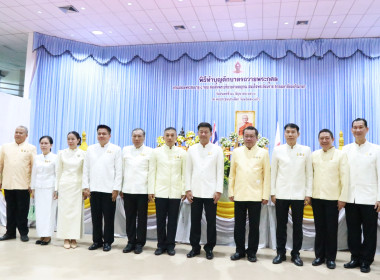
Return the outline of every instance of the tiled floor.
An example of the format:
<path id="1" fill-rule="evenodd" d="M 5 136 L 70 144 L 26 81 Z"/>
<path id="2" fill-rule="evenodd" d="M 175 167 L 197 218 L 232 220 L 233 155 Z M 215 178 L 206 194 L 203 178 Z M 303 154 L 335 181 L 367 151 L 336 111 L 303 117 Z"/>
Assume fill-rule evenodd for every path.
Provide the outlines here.
<path id="1" fill-rule="evenodd" d="M 301 252 L 304 263 L 304 267 L 297 267 L 290 262 L 290 256 L 284 264 L 272 265 L 272 259 L 276 253 L 270 249 L 261 249 L 258 253 L 258 263 L 249 263 L 246 259 L 233 262 L 229 258 L 234 251 L 234 247 L 216 246 L 214 250 L 215 258 L 211 261 L 206 259 L 204 252 L 192 259 L 187 259 L 186 254 L 190 249 L 189 245 L 181 244 L 176 247 L 177 254 L 173 257 L 167 255 L 155 256 L 154 252 L 156 245 L 156 241 L 148 241 L 142 254 L 138 255 L 133 253 L 123 254 L 122 250 L 126 243 L 125 239 L 117 238 L 110 252 L 104 252 L 100 249 L 93 251 L 86 250 L 91 243 L 91 236 L 87 235 L 80 241 L 78 248 L 66 250 L 62 247 L 63 241 L 53 238 L 52 243 L 47 246 L 35 245 L 36 237 L 35 229 L 30 229 L 30 242 L 24 243 L 18 239 L 0 242 L 0 280 L 27 279 L 49 280 L 54 279 L 144 279 L 191 279 L 195 280 L 212 279 L 259 279 L 272 280 L 300 279 L 311 280 L 317 279 L 348 280 L 367 279 L 380 280 L 380 255 L 376 255 L 376 259 L 371 267 L 372 271 L 368 274 L 361 273 L 359 269 L 349 270 L 343 268 L 343 264 L 349 260 L 349 252 L 338 252 L 337 265 L 336 270 L 329 270 L 325 266 L 313 267 L 311 263 L 314 257 L 314 252 Z M 0 226 L 0 236 L 5 232 L 5 228 Z"/>

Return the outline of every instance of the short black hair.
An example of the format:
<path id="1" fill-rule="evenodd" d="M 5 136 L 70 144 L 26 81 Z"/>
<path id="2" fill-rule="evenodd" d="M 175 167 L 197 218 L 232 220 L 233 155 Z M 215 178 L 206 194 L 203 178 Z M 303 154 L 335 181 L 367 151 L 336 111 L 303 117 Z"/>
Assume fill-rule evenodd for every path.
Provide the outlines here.
<path id="1" fill-rule="evenodd" d="M 132 130 L 132 136 L 134 132 L 137 131 L 142 131 L 144 138 L 145 136 L 145 131 L 141 128 L 136 128 Z"/>
<path id="2" fill-rule="evenodd" d="M 289 126 L 289 128 L 293 128 L 297 130 L 298 133 L 299 131 L 299 126 L 293 123 L 289 123 L 284 126 L 284 130 L 286 130 Z"/>
<path id="3" fill-rule="evenodd" d="M 70 131 L 67 135 L 67 136 L 71 134 L 72 134 L 77 138 L 75 139 L 79 139 L 80 140 L 78 144 L 77 143 L 78 146 L 81 145 L 81 140 L 82 140 L 78 132 L 74 131 Z"/>
<path id="4" fill-rule="evenodd" d="M 334 139 L 334 138 L 333 134 L 331 130 L 325 128 L 325 129 L 320 130 L 318 136 L 319 139 L 320 134 L 325 132 L 329 133 L 332 139 Z"/>
<path id="5" fill-rule="evenodd" d="M 39 144 L 41 141 L 42 140 L 45 138 L 48 139 L 49 143 L 52 145 L 53 144 L 53 140 L 51 136 L 44 135 L 46 136 L 42 136 L 39 140 Z"/>
<path id="6" fill-rule="evenodd" d="M 200 128 L 206 127 L 204 128 L 209 128 L 210 132 L 212 132 L 212 127 L 210 123 L 205 122 L 201 122 L 200 124 L 199 122 L 198 129 L 199 132 Z"/>
<path id="7" fill-rule="evenodd" d="M 255 127 L 251 126 L 246 127 L 243 131 L 243 137 L 246 130 L 251 130 L 255 131 L 255 134 L 257 138 L 259 133 L 258 131 Z"/>
<path id="8" fill-rule="evenodd" d="M 177 133 L 176 129 L 173 127 L 168 127 L 164 129 L 164 133 L 169 130 L 173 130 Z"/>
<path id="9" fill-rule="evenodd" d="M 52 137 L 48 136 L 43 136 L 39 139 L 39 143 L 41 143 L 41 142 L 44 138 L 48 139 L 49 143 L 52 145 L 53 144 L 53 140 Z M 50 150 L 51 152 L 51 147 Z"/>
<path id="10" fill-rule="evenodd" d="M 106 129 L 110 135 L 111 133 L 111 128 L 109 126 L 102 124 L 101 124 L 97 126 L 97 131 L 100 129 Z"/>
<path id="11" fill-rule="evenodd" d="M 368 127 L 367 124 L 367 120 L 363 118 L 356 118 L 356 119 L 352 121 L 352 127 L 353 127 L 354 122 L 363 121 L 364 124 L 366 128 Z"/>

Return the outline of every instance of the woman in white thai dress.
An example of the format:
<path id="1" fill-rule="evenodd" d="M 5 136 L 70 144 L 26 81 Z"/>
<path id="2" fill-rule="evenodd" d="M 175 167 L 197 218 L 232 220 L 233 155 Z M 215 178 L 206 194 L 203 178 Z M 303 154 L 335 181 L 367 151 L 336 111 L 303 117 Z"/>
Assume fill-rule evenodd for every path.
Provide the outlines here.
<path id="1" fill-rule="evenodd" d="M 82 185 L 83 165 L 85 154 L 85 152 L 77 148 L 81 142 L 81 137 L 77 132 L 73 131 L 68 133 L 67 137 L 67 141 L 69 148 L 59 151 L 56 168 L 56 187 L 55 198 L 58 198 L 58 210 L 57 233 L 57 238 L 64 239 L 64 248 L 68 249 L 77 247 L 77 242 L 76 240 L 81 238 L 83 234 L 83 202 Z"/>
<path id="2" fill-rule="evenodd" d="M 37 155 L 34 159 L 31 181 L 32 196 L 35 202 L 36 226 L 37 233 L 40 239 L 36 241 L 36 244 L 41 245 L 49 245 L 55 226 L 55 220 L 57 204 L 55 200 L 53 200 L 55 181 L 55 168 L 57 156 L 50 151 L 53 144 L 53 139 L 49 136 L 42 136 L 39 141 L 42 154 Z"/>

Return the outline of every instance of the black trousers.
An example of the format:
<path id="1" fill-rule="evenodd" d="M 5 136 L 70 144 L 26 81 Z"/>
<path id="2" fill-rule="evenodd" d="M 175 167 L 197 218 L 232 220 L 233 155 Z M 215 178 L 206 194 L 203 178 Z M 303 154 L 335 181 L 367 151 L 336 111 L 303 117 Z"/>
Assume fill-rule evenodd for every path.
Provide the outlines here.
<path id="1" fill-rule="evenodd" d="M 291 252 L 291 256 L 298 255 L 300 250 L 302 246 L 303 234 L 302 228 L 304 205 L 304 200 L 294 200 L 276 199 L 276 213 L 277 227 L 276 231 L 277 251 L 278 254 L 285 255 L 287 250 L 285 249 L 287 238 L 287 232 L 288 214 L 290 205 L 292 209 L 293 231 L 293 249 Z"/>
<path id="2" fill-rule="evenodd" d="M 179 208 L 181 199 L 157 198 L 155 198 L 156 210 L 157 234 L 158 243 L 157 246 L 158 248 L 167 249 L 175 249 L 175 239 L 178 221 Z M 168 219 L 168 223 L 166 225 L 166 219 Z"/>
<path id="3" fill-rule="evenodd" d="M 29 231 L 28 226 L 28 218 L 27 220 L 30 204 L 30 195 L 28 190 L 4 190 L 6 205 L 6 212 L 7 218 L 6 233 L 11 236 L 16 236 L 16 226 L 21 236 L 22 235 L 27 235 Z"/>
<path id="4" fill-rule="evenodd" d="M 378 214 L 374 208 L 374 205 L 367 205 L 351 203 L 347 203 L 345 207 L 346 215 L 347 228 L 348 232 L 348 246 L 351 253 L 351 260 L 358 260 L 363 263 L 370 265 L 374 261 L 374 257 L 376 252 L 377 240 L 377 226 Z M 362 232 L 364 238 L 362 243 Z"/>
<path id="5" fill-rule="evenodd" d="M 337 205 L 338 201 L 327 200 L 321 199 L 316 199 L 312 198 L 312 204 L 315 226 L 316 233 L 314 249 L 316 258 L 326 259 L 329 261 L 335 261 L 337 252 L 337 244 L 338 222 L 339 213 Z"/>
<path id="6" fill-rule="evenodd" d="M 139 245 L 144 246 L 146 242 L 147 228 L 147 222 L 148 200 L 148 194 L 132 194 L 124 193 L 124 205 L 126 220 L 126 231 L 128 238 L 128 244 Z M 137 228 L 136 225 L 136 217 L 137 219 Z"/>
<path id="7" fill-rule="evenodd" d="M 234 234 L 234 238 L 236 245 L 236 252 L 240 254 L 245 254 L 245 251 L 249 255 L 256 254 L 258 249 L 259 239 L 259 230 L 260 220 L 261 206 L 261 202 L 249 201 L 235 201 L 234 205 L 235 217 Z M 248 212 L 249 226 L 248 243 L 248 247 L 247 252 L 245 249 L 245 242 L 246 224 L 247 210 Z"/>
<path id="8" fill-rule="evenodd" d="M 205 251 L 212 251 L 216 244 L 216 214 L 217 206 L 214 202 L 212 198 L 202 198 L 194 197 L 191 206 L 191 220 L 190 239 L 190 243 L 194 251 L 199 251 L 201 247 L 199 244 L 201 237 L 201 223 L 203 208 L 204 206 L 206 216 L 207 226 L 207 242 L 204 247 Z"/>
<path id="9" fill-rule="evenodd" d="M 93 228 L 93 242 L 102 244 L 104 239 L 104 243 L 112 244 L 114 241 L 114 224 L 116 205 L 116 200 L 114 203 L 112 200 L 112 193 L 95 192 L 91 192 L 90 202 L 91 204 L 91 212 Z M 104 219 L 104 236 L 103 233 L 103 217 Z"/>

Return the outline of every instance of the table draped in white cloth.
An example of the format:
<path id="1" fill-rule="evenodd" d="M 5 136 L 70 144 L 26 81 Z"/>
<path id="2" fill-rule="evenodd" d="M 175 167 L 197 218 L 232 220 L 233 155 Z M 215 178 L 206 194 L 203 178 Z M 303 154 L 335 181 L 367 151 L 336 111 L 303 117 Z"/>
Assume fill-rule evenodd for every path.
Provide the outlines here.
<path id="1" fill-rule="evenodd" d="M 85 152 L 79 149 L 72 150 L 70 149 L 66 149 L 58 153 L 57 168 L 57 180 L 56 189 L 58 192 L 58 203 L 57 238 L 64 239 L 80 239 L 83 234 L 83 212 L 82 183 L 83 165 L 85 154 Z"/>

